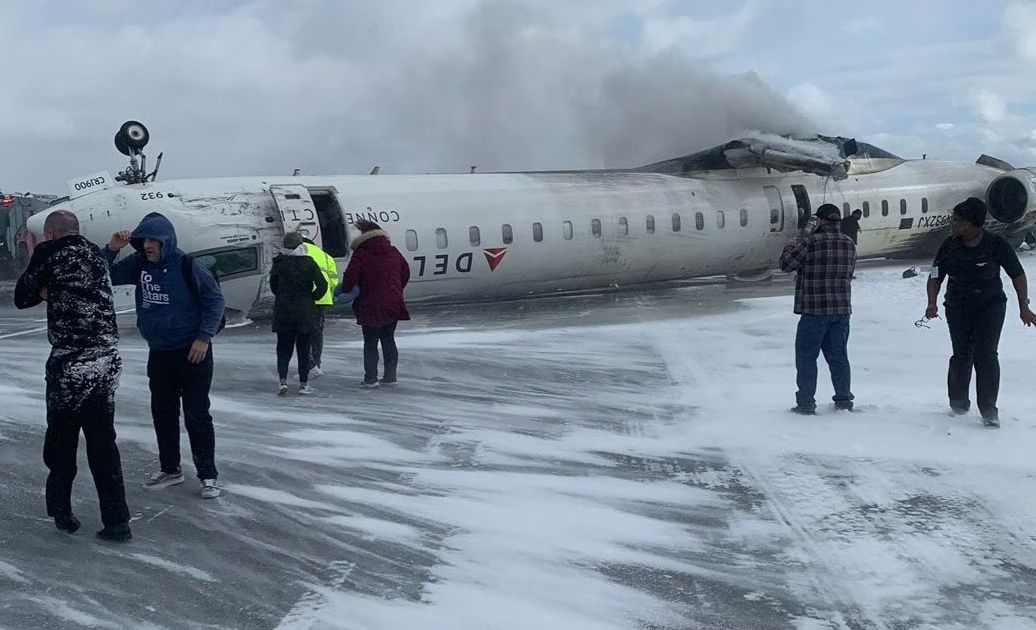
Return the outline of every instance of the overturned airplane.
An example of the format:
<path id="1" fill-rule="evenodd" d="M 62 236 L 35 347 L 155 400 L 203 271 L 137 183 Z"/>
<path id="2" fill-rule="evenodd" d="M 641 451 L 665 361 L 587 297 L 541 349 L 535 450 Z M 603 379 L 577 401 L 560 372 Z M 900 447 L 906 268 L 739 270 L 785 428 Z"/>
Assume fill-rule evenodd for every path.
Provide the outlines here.
<path id="1" fill-rule="evenodd" d="M 142 124 L 130 120 L 116 136 L 116 147 L 132 161 L 115 179 L 106 171 L 68 180 L 68 195 L 52 207 L 77 213 L 85 236 L 102 245 L 115 230 L 132 229 L 147 212 L 163 212 L 176 226 L 181 248 L 206 262 L 221 279 L 228 307 L 246 314 L 264 311 L 272 299 L 266 277 L 285 231 L 302 231 L 341 263 L 347 262 L 354 221 L 364 218 L 379 223 L 412 264 L 409 300 L 476 301 L 665 281 L 701 276 L 752 272 L 774 267 L 786 240 L 800 229 L 820 203 L 836 203 L 846 214 L 861 209 L 860 256 L 917 257 L 930 255 L 948 234 L 949 209 L 969 195 L 987 199 L 992 214 L 991 229 L 1019 242 L 1036 222 L 1036 173 L 983 155 L 975 164 L 903 159 L 874 146 L 846 138 L 821 136 L 805 139 L 761 135 L 737 140 L 687 156 L 625 170 L 418 175 L 238 177 L 156 181 L 157 169 L 149 174 L 142 151 L 150 136 Z M 32 217 L 29 229 L 41 235 L 43 215 Z"/>

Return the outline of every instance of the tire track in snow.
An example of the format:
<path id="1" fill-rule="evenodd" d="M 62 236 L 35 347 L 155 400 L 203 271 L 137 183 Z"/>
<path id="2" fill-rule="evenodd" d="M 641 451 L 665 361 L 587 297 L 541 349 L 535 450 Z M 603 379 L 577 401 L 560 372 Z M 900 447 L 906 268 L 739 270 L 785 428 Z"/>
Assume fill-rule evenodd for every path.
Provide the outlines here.
<path id="1" fill-rule="evenodd" d="M 811 570 L 805 575 L 814 593 L 822 599 L 824 612 L 833 616 L 833 621 L 840 630 L 856 630 L 864 628 L 883 630 L 887 628 L 876 616 L 861 611 L 862 620 L 855 614 L 848 620 L 841 610 L 852 599 L 842 583 L 842 577 L 828 567 L 823 556 L 818 554 L 819 542 L 787 503 L 782 501 L 762 477 L 743 462 L 734 460 L 729 452 L 724 451 L 733 467 L 741 469 L 767 497 L 767 503 L 773 513 L 798 542 L 811 559 L 808 565 Z M 684 335 L 690 332 L 686 326 L 668 326 L 655 329 L 655 345 L 665 364 L 671 380 L 679 386 L 694 388 L 695 398 L 704 412 L 722 413 L 736 396 L 730 387 L 731 381 L 723 379 L 721 374 L 706 367 L 726 364 L 725 357 L 711 355 L 703 345 L 693 346 L 694 354 L 685 352 L 691 346 L 677 346 L 668 342 L 672 335 Z M 836 591 L 832 584 L 842 585 Z"/>

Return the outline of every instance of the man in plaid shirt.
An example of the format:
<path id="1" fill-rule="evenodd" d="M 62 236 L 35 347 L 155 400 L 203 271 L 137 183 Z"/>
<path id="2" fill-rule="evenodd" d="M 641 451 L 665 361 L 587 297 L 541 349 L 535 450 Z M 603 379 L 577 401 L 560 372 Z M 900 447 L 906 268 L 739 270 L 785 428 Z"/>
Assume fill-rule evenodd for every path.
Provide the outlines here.
<path id="1" fill-rule="evenodd" d="M 795 239 L 786 246 L 780 258 L 780 268 L 786 272 L 797 271 L 794 306 L 794 312 L 801 315 L 795 343 L 797 376 L 796 406 L 791 411 L 811 416 L 816 412 L 817 359 L 821 350 L 828 364 L 835 393 L 833 400 L 839 410 L 852 410 L 854 397 L 850 389 L 850 365 L 847 353 L 851 310 L 851 286 L 856 260 L 856 247 L 851 238 L 840 232 L 840 211 L 833 204 L 822 204 L 816 212 L 817 226 L 810 234 Z"/>

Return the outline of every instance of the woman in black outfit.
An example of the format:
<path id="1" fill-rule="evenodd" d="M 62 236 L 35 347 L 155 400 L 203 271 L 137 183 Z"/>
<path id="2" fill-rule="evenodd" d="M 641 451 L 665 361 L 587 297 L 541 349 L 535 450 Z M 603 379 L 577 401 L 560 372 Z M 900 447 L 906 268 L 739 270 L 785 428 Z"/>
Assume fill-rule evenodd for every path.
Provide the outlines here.
<path id="1" fill-rule="evenodd" d="M 1000 376 L 998 345 L 1005 318 L 1007 297 L 1003 289 L 1000 273 L 1001 267 L 1011 279 L 1018 299 L 1021 320 L 1027 326 L 1032 326 L 1036 319 L 1029 306 L 1026 276 L 1015 252 L 1006 239 L 983 230 L 987 209 L 983 200 L 972 197 L 956 206 L 951 217 L 952 236 L 944 242 L 937 255 L 927 284 L 928 302 L 926 318 L 938 317 L 937 299 L 944 278 L 950 276 L 944 304 L 953 352 L 949 362 L 948 381 L 949 404 L 954 413 L 965 414 L 970 408 L 969 393 L 972 369 L 976 375 L 976 395 L 978 407 L 986 426 L 999 427 L 997 402 Z"/>
<path id="2" fill-rule="evenodd" d="M 271 290 L 275 297 L 273 317 L 273 330 L 277 335 L 277 362 L 280 381 L 278 395 L 287 394 L 287 376 L 293 349 L 298 353 L 299 395 L 307 395 L 313 393 L 307 381 L 310 369 L 310 336 L 316 329 L 318 317 L 316 302 L 327 290 L 327 282 L 314 260 L 307 255 L 302 236 L 297 233 L 285 234 L 283 242 L 283 251 L 274 257 L 269 280 Z"/>

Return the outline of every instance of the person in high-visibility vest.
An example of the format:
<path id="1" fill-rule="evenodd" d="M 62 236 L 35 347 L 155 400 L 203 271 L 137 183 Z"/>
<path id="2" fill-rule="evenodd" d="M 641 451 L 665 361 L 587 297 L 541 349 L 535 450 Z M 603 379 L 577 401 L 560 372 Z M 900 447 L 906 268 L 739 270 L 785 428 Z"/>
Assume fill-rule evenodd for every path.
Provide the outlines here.
<path id="1" fill-rule="evenodd" d="M 316 378 L 322 373 L 321 366 L 325 313 L 333 306 L 334 290 L 339 283 L 336 265 L 334 259 L 309 239 L 304 239 L 307 255 L 315 261 L 328 283 L 328 289 L 316 302 L 318 313 L 316 329 L 311 338 L 311 366 L 310 376 Z"/>

